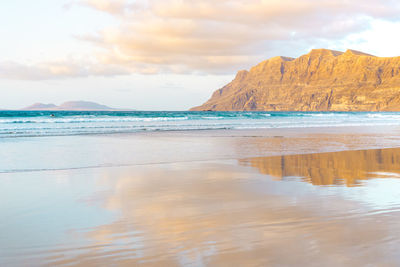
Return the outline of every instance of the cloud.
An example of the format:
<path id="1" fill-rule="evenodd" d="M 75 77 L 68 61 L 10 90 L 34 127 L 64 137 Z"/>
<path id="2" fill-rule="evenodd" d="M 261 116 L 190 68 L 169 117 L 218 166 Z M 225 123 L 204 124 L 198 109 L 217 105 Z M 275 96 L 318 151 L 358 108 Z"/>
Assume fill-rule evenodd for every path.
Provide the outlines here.
<path id="1" fill-rule="evenodd" d="M 104 3 L 108 1 L 85 0 L 84 4 L 108 13 L 116 17 L 120 23 L 118 27 L 105 29 L 96 35 L 89 36 L 85 39 L 107 50 L 101 57 L 105 64 L 111 63 L 128 67 L 133 70 L 137 66 L 143 67 L 151 72 L 228 72 L 250 64 L 271 55 L 271 50 L 282 46 L 288 48 L 321 41 L 341 39 L 348 34 L 368 29 L 372 18 L 394 19 L 400 10 L 400 5 L 394 1 L 385 2 L 374 0 L 359 1 L 295 0 L 188 0 L 176 0 L 118 1 L 118 8 Z"/>
<path id="2" fill-rule="evenodd" d="M 114 14 L 123 13 L 124 10 L 127 5 L 127 1 L 123 0 L 85 0 L 80 2 L 81 4 L 89 6 L 101 11 L 103 11 Z"/>
<path id="3" fill-rule="evenodd" d="M 392 0 L 385 1 L 375 0 L 341 0 L 335 1 L 325 0 L 152 0 L 75 0 L 70 7 L 78 5 L 88 7 L 115 17 L 118 25 L 105 28 L 96 33 L 88 33 L 75 39 L 91 43 L 95 51 L 89 62 L 60 62 L 44 63 L 28 66 L 15 63 L 3 63 L 0 67 L 3 78 L 7 72 L 8 77 L 40 79 L 97 75 L 113 75 L 131 73 L 151 74 L 156 73 L 184 73 L 207 74 L 232 73 L 240 69 L 247 68 L 269 57 L 279 55 L 295 56 L 311 48 L 327 47 L 340 43 L 347 36 L 367 30 L 376 20 L 399 21 L 400 2 Z"/>
<path id="4" fill-rule="evenodd" d="M 60 79 L 74 77 L 101 76 L 111 76 L 129 74 L 130 72 L 126 69 L 122 67 L 113 65 L 106 65 L 93 63 L 82 61 L 63 60 L 63 61 L 44 62 L 35 64 L 24 64 L 13 62 L 0 62 L 0 78 L 4 79 L 27 80 L 37 80 Z"/>

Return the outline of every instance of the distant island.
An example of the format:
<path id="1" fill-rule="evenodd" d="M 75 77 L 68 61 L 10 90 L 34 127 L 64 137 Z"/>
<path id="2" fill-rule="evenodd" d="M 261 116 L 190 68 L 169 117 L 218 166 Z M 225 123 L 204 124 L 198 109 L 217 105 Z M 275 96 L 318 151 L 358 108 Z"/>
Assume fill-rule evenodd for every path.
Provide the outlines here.
<path id="1" fill-rule="evenodd" d="M 325 49 L 315 49 L 310 52 L 297 58 L 281 57 L 275 57 L 262 62 L 248 71 L 244 70 L 238 72 L 234 80 L 222 88 L 214 92 L 211 98 L 203 105 L 190 109 L 194 111 L 210 110 L 215 111 L 283 111 L 400 111 L 400 57 L 377 57 L 362 52 L 351 50 L 344 52 Z"/>
<path id="2" fill-rule="evenodd" d="M 85 111 L 105 111 L 120 110 L 118 109 L 112 108 L 105 105 L 102 105 L 94 102 L 84 101 L 68 101 L 58 106 L 54 104 L 50 104 L 36 103 L 30 106 L 24 108 L 21 110 L 64 110 Z"/>

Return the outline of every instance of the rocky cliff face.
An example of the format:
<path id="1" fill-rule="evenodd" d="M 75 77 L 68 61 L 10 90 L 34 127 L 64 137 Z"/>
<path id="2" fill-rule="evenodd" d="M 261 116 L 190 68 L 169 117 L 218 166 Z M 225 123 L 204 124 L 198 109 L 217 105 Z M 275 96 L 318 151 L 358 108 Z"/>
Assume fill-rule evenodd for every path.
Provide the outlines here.
<path id="1" fill-rule="evenodd" d="M 400 57 L 383 58 L 348 49 L 345 53 L 326 49 L 316 49 L 298 58 L 275 57 L 262 62 L 248 71 L 239 71 L 233 81 L 215 92 L 207 102 L 200 106 L 190 109 L 193 110 L 214 110 L 227 111 L 231 110 L 288 111 L 400 111 Z"/>

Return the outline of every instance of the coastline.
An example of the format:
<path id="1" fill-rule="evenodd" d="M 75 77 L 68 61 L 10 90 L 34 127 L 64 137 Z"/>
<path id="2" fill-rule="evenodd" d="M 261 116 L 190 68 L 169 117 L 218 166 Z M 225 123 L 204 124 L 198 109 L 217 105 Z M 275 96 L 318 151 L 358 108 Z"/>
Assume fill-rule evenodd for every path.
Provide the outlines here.
<path id="1" fill-rule="evenodd" d="M 0 138 L 3 149 L 2 161 L 0 161 L 0 173 L 25 172 L 47 170 L 62 170 L 88 168 L 94 168 L 181 162 L 218 160 L 270 156 L 341 151 L 348 150 L 378 149 L 400 147 L 400 127 L 396 126 L 375 127 L 367 126 L 359 127 L 354 126 L 350 127 L 320 127 L 277 129 L 180 131 L 149 132 L 61 136 L 35 137 Z"/>

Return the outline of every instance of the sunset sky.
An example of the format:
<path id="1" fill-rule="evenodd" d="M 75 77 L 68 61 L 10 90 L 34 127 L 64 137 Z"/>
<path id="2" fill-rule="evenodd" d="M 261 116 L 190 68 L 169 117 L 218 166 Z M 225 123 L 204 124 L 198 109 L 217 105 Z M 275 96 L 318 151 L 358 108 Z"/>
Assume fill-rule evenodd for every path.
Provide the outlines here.
<path id="1" fill-rule="evenodd" d="M 349 48 L 380 56 L 400 56 L 400 1 L 356 0 L 183 0 L 61 0 L 14 0 L 2 2 L 0 10 L 1 33 L 0 52 L 0 86 L 2 93 L 0 100 L 0 109 L 12 109 L 19 108 L 38 102 L 59 104 L 64 101 L 75 100 L 93 101 L 115 107 L 149 110 L 183 110 L 202 103 L 207 100 L 213 91 L 221 87 L 233 79 L 237 70 L 246 69 L 270 57 L 279 55 L 297 57 L 313 48 L 325 48 L 343 51 Z"/>

